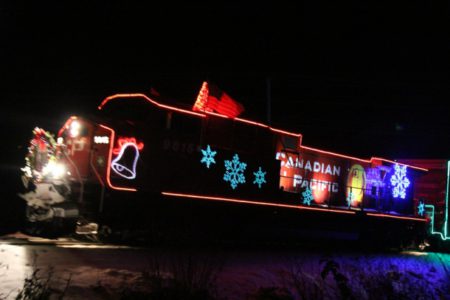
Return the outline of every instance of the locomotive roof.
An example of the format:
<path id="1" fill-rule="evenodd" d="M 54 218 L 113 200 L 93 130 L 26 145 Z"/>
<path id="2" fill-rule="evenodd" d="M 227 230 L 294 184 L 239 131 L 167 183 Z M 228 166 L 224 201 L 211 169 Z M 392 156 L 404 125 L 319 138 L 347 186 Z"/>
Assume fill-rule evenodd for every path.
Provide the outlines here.
<path id="1" fill-rule="evenodd" d="M 229 119 L 240 122 L 268 129 L 275 132 L 300 138 L 303 136 L 299 133 L 295 133 L 271 127 L 271 126 L 262 123 L 240 118 L 231 118 L 227 116 L 220 114 L 212 112 L 196 112 L 189 110 L 177 107 L 170 105 L 163 104 L 152 99 L 144 94 L 140 93 L 134 93 L 132 94 L 118 94 L 107 97 L 102 102 L 98 107 L 99 110 L 102 110 L 106 104 L 115 99 L 139 98 L 143 99 L 157 107 L 164 109 L 178 112 L 195 116 L 204 118 L 208 115 Z"/>
<path id="2" fill-rule="evenodd" d="M 230 117 L 212 112 L 197 112 L 158 102 L 144 94 L 140 93 L 129 93 L 127 94 L 116 94 L 105 98 L 98 107 L 98 110 L 102 110 L 110 101 L 114 100 L 123 99 L 140 98 L 159 108 L 203 118 L 207 117 L 208 115 L 227 119 L 231 119 L 235 121 L 240 122 L 267 129 L 277 133 L 291 136 L 301 139 L 303 134 L 286 131 L 269 126 L 269 125 L 241 118 L 230 118 Z M 428 171 L 427 169 L 414 166 L 378 157 L 373 157 L 369 159 L 363 159 L 346 155 L 305 146 L 300 143 L 299 147 L 304 149 L 331 155 L 338 157 L 355 160 L 362 162 L 369 163 L 382 164 L 383 162 L 390 163 L 394 163 L 407 166 L 420 171 Z"/>

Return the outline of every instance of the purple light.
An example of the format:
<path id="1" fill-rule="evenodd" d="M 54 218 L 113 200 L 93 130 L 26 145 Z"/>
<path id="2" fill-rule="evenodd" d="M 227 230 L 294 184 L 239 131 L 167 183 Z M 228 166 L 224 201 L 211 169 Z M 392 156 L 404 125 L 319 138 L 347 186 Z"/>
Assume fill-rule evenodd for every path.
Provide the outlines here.
<path id="1" fill-rule="evenodd" d="M 410 181 L 407 177 L 407 167 L 408 166 L 404 165 L 395 164 L 394 166 L 395 172 L 391 177 L 390 181 L 393 188 L 393 197 L 396 198 L 400 197 L 401 199 L 405 199 L 406 195 L 406 190 L 409 186 L 410 185 Z"/>

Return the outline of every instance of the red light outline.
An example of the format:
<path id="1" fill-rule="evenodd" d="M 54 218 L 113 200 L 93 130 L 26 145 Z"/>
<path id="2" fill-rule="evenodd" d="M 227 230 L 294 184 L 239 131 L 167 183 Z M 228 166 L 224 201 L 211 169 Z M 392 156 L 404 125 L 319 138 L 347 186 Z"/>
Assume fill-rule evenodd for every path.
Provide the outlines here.
<path id="1" fill-rule="evenodd" d="M 115 132 L 113 129 L 101 124 L 99 124 L 99 126 L 111 132 L 110 138 L 109 153 L 108 157 L 107 170 L 106 179 L 108 186 L 112 189 L 123 191 L 129 191 L 136 192 L 137 190 L 138 189 L 132 188 L 119 187 L 112 185 L 112 184 L 110 180 L 110 172 L 112 156 L 113 145 L 114 143 Z"/>
<path id="2" fill-rule="evenodd" d="M 219 201 L 246 204 L 266 206 L 286 208 L 294 209 L 307 210 L 326 212 L 338 213 L 347 214 L 356 214 L 355 211 L 342 210 L 323 208 L 317 208 L 305 206 L 300 206 L 284 204 L 279 204 L 267 202 L 262 202 L 249 200 L 230 198 L 211 196 L 197 195 L 180 193 L 166 192 L 160 193 L 165 196 L 186 198 L 206 200 Z M 386 214 L 368 213 L 367 212 L 367 216 L 381 217 L 416 221 L 427 222 L 427 220 L 422 218 L 407 217 L 399 216 L 395 216 Z"/>
<path id="3" fill-rule="evenodd" d="M 130 143 L 135 144 L 139 152 L 144 148 L 144 143 L 142 142 L 138 142 L 136 138 L 134 137 L 119 137 L 117 140 L 118 146 L 117 148 L 113 148 L 113 154 L 119 154 L 120 151 L 124 143 Z"/>
<path id="4" fill-rule="evenodd" d="M 419 167 L 406 164 L 390 160 L 382 158 L 377 157 L 373 157 L 372 156 L 371 161 L 375 160 L 379 160 L 394 164 L 402 165 L 411 168 L 419 170 L 428 172 L 428 169 Z"/>
<path id="5" fill-rule="evenodd" d="M 284 204 L 279 204 L 268 202 L 262 202 L 249 200 L 230 198 L 210 196 L 198 195 L 180 193 L 166 192 L 161 192 L 162 195 L 166 196 L 177 197 L 198 199 L 205 200 L 219 201 L 246 204 L 265 206 L 277 207 L 294 209 L 307 210 L 326 212 L 340 213 L 345 214 L 356 214 L 352 211 L 334 209 L 318 208 L 304 206 L 300 206 Z"/>
<path id="6" fill-rule="evenodd" d="M 143 98 L 147 101 L 158 107 L 163 108 L 170 110 L 179 112 L 196 116 L 203 118 L 207 116 L 204 114 L 182 109 L 167 105 L 159 103 L 150 98 L 144 94 L 138 93 L 132 93 L 130 94 L 116 94 L 108 97 L 104 99 L 100 105 L 98 107 L 99 110 L 103 110 L 102 109 L 108 102 L 117 98 Z"/>
<path id="7" fill-rule="evenodd" d="M 266 128 L 271 128 L 268 125 L 260 123 L 253 121 L 240 118 L 236 117 L 235 119 L 234 117 L 234 120 L 239 121 L 245 123 L 251 124 L 252 125 L 261 127 Z"/>
<path id="8" fill-rule="evenodd" d="M 427 222 L 427 219 L 423 218 L 407 217 L 401 216 L 397 216 L 385 214 L 377 213 L 367 213 L 367 216 L 380 217 L 387 218 L 400 219 L 416 221 Z"/>
<path id="9" fill-rule="evenodd" d="M 213 112 L 206 111 L 203 113 L 219 117 L 226 119 L 231 119 L 230 117 L 225 115 Z"/>
<path id="10" fill-rule="evenodd" d="M 339 157 L 358 161 L 366 163 L 372 163 L 376 160 L 379 160 L 395 164 L 403 165 L 413 169 L 415 169 L 428 172 L 428 169 L 418 167 L 406 164 L 400 163 L 386 159 L 383 158 L 373 157 L 369 160 L 350 156 L 333 152 L 329 151 L 322 150 L 315 148 L 302 145 L 299 147 L 302 148 L 313 151 L 321 153 Z"/>
<path id="11" fill-rule="evenodd" d="M 143 98 L 154 105 L 158 107 L 163 108 L 170 110 L 192 115 L 204 118 L 210 115 L 234 120 L 263 128 L 267 128 L 272 131 L 283 134 L 290 135 L 296 137 L 302 137 L 302 134 L 290 132 L 274 128 L 262 123 L 256 122 L 250 120 L 239 118 L 231 118 L 227 116 L 213 112 L 209 112 L 199 113 L 162 104 L 150 98 L 144 94 L 140 93 L 133 93 L 129 94 L 116 94 L 108 97 L 104 99 L 98 107 L 100 111 L 106 103 L 117 98 Z M 373 157 L 369 160 L 350 156 L 329 151 L 321 150 L 316 148 L 299 145 L 300 148 L 308 149 L 314 151 L 335 156 L 354 160 L 367 163 L 371 163 L 375 160 L 379 160 L 391 163 L 397 163 L 393 161 L 381 158 Z M 417 167 L 410 165 L 398 163 L 399 164 L 407 166 L 414 169 L 424 171 L 428 171 L 428 169 Z"/>
<path id="12" fill-rule="evenodd" d="M 76 116 L 71 116 L 60 129 L 58 132 L 58 137 L 60 137 L 61 136 L 63 131 L 67 129 L 68 129 L 69 125 L 73 120 L 77 120 L 79 118 Z"/>
<path id="13" fill-rule="evenodd" d="M 108 97 L 104 99 L 98 107 L 99 111 L 110 101 L 119 98 L 143 98 L 147 101 L 158 107 L 163 108 L 170 110 L 192 115 L 205 118 L 209 115 L 215 116 L 223 118 L 230 119 L 249 124 L 262 127 L 264 128 L 268 128 L 273 131 L 297 137 L 303 136 L 299 133 L 294 133 L 274 128 L 271 127 L 265 124 L 252 121 L 240 118 L 231 118 L 227 116 L 213 112 L 209 112 L 199 113 L 188 110 L 178 108 L 160 103 L 150 98 L 144 94 L 138 93 L 133 93 L 129 94 L 116 94 Z"/>
<path id="14" fill-rule="evenodd" d="M 270 127 L 269 128 L 270 130 L 276 132 L 284 134 L 289 135 L 296 137 L 302 137 L 302 134 L 291 133 L 291 132 L 286 131 Z M 301 145 L 298 146 L 301 147 Z"/>
<path id="15" fill-rule="evenodd" d="M 321 150 L 316 148 L 304 146 L 303 144 L 300 148 L 304 148 L 305 149 L 310 150 L 321 153 L 339 157 L 347 159 L 357 160 L 358 161 L 366 163 L 370 163 L 371 161 L 369 160 L 358 158 L 346 155 L 333 152 L 329 151 Z"/>

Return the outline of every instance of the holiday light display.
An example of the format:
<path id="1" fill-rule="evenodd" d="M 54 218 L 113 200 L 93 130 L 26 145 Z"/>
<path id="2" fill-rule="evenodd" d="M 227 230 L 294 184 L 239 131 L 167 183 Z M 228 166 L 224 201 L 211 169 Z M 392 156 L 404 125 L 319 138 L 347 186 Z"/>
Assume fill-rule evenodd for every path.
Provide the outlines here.
<path id="1" fill-rule="evenodd" d="M 425 205 L 425 209 L 426 208 L 430 209 L 430 222 L 431 234 L 435 235 L 439 235 L 441 239 L 445 241 L 450 240 L 449 231 L 449 204 L 450 182 L 450 161 L 447 161 L 447 169 L 446 188 L 445 199 L 444 216 L 444 220 L 443 224 L 442 229 L 438 231 L 438 230 L 435 229 L 435 209 L 434 205 Z"/>
<path id="2" fill-rule="evenodd" d="M 425 212 L 425 206 L 424 202 L 421 201 L 418 206 L 417 208 L 418 212 L 418 215 L 423 216 Z"/>
<path id="3" fill-rule="evenodd" d="M 40 128 L 36 127 L 33 131 L 33 137 L 30 141 L 30 144 L 28 148 L 28 152 L 25 159 L 26 165 L 22 170 L 27 178 L 35 178 L 39 180 L 44 176 L 49 175 L 57 175 L 57 177 L 63 176 L 64 172 L 56 162 L 57 159 L 56 154 L 57 144 L 52 134 Z"/>
<path id="4" fill-rule="evenodd" d="M 71 117 L 60 131 L 59 137 L 65 165 L 49 163 L 43 172 L 56 178 L 70 171 L 71 182 L 82 182 L 96 183 L 102 188 L 101 194 L 108 198 L 115 193 L 140 191 L 134 195 L 152 195 L 151 201 L 158 201 L 162 198 L 169 197 L 192 200 L 217 201 L 236 204 L 348 215 L 363 215 L 367 217 L 386 217 L 409 221 L 426 222 L 421 213 L 413 215 L 412 182 L 426 170 L 378 158 L 365 160 L 304 146 L 301 135 L 273 128 L 264 124 L 208 111 L 191 111 L 159 103 L 140 93 L 107 97 L 98 108 L 107 117 L 98 116 L 102 124 L 80 117 Z M 145 118 L 134 120 L 132 115 L 123 116 L 128 109 L 132 111 L 134 103 Z M 392 200 L 391 191 L 406 201 L 398 201 L 391 205 Z M 126 99 L 135 100 L 128 105 Z M 161 200 L 158 205 L 165 205 Z"/>
<path id="5" fill-rule="evenodd" d="M 217 153 L 217 151 L 212 151 L 209 144 L 206 149 L 206 150 L 201 149 L 203 156 L 201 160 L 201 163 L 205 163 L 207 168 L 211 167 L 210 166 L 210 164 L 215 164 L 216 162 L 214 159 L 214 157 Z"/>
<path id="6" fill-rule="evenodd" d="M 346 200 L 348 207 L 351 207 L 352 202 L 356 201 L 355 200 L 355 196 L 353 192 L 349 192 L 347 195 Z"/>
<path id="7" fill-rule="evenodd" d="M 308 186 L 304 192 L 302 192 L 303 202 L 301 202 L 305 205 L 306 205 L 310 206 L 312 201 L 314 201 L 314 197 L 312 192 L 310 188 Z"/>
<path id="8" fill-rule="evenodd" d="M 236 189 L 237 185 L 245 183 L 245 177 L 244 172 L 247 166 L 247 164 L 239 161 L 239 157 L 238 154 L 235 154 L 232 160 L 226 160 L 224 161 L 225 167 L 226 170 L 224 175 L 223 180 L 230 183 L 232 189 Z"/>
<path id="9" fill-rule="evenodd" d="M 111 167 L 114 172 L 124 178 L 128 179 L 132 179 L 136 178 L 136 165 L 139 158 L 139 151 L 138 146 L 134 143 L 125 143 L 121 148 L 119 153 L 117 157 L 111 162 Z"/>
<path id="10" fill-rule="evenodd" d="M 394 167 L 395 172 L 391 177 L 390 181 L 393 188 L 393 189 L 392 193 L 394 198 L 398 198 L 399 197 L 403 199 L 405 199 L 406 195 L 406 190 L 409 186 L 410 184 L 410 180 L 406 177 L 407 173 L 407 167 L 404 165 L 402 166 L 398 164 L 395 164 Z"/>
<path id="11" fill-rule="evenodd" d="M 140 152 L 144 147 L 144 144 L 141 142 L 137 142 L 136 138 L 132 137 L 118 137 L 117 141 L 117 145 L 112 151 L 112 153 L 117 155 L 118 154 L 122 151 L 124 145 L 128 143 L 131 143 L 135 145 Z"/>
<path id="12" fill-rule="evenodd" d="M 261 167 L 260 166 L 257 172 L 253 172 L 254 176 L 255 176 L 255 180 L 253 181 L 253 185 L 254 184 L 258 185 L 258 188 L 261 188 L 261 185 L 265 183 L 266 183 L 265 176 L 266 174 L 267 173 L 262 171 Z"/>

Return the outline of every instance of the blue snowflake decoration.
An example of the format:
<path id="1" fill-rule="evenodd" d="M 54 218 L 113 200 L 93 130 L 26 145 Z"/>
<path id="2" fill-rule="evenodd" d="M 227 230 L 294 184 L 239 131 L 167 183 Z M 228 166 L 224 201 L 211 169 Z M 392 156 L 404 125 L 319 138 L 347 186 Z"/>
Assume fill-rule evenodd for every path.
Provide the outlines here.
<path id="1" fill-rule="evenodd" d="M 421 216 L 423 216 L 425 212 L 425 204 L 424 202 L 420 202 L 418 206 L 418 214 Z"/>
<path id="2" fill-rule="evenodd" d="M 253 172 L 253 173 L 255 176 L 255 181 L 254 179 L 253 184 L 257 184 L 259 189 L 260 187 L 261 189 L 261 185 L 266 182 L 265 178 L 266 172 L 264 172 L 260 169 L 262 168 L 260 166 L 259 169 L 257 172 Z"/>
<path id="3" fill-rule="evenodd" d="M 393 197 L 396 198 L 401 197 L 399 198 L 405 199 L 406 195 L 406 190 L 409 186 L 410 185 L 410 181 L 406 176 L 407 168 L 405 165 L 401 166 L 397 164 L 394 165 L 395 172 L 392 176 L 390 180 L 393 188 Z"/>
<path id="4" fill-rule="evenodd" d="M 356 197 L 353 192 L 349 192 L 347 197 L 346 199 L 348 207 L 350 207 L 352 202 L 354 201 Z"/>
<path id="5" fill-rule="evenodd" d="M 245 183 L 245 179 L 244 172 L 246 168 L 247 164 L 239 161 L 239 157 L 236 153 L 233 157 L 233 160 L 226 160 L 224 161 L 225 167 L 226 170 L 224 175 L 223 180 L 227 182 L 230 182 L 231 187 L 234 189 L 236 188 L 238 184 L 242 184 Z"/>
<path id="6" fill-rule="evenodd" d="M 207 145 L 207 146 L 206 150 L 201 149 L 202 154 L 203 156 L 201 160 L 201 163 L 205 163 L 208 169 L 210 166 L 210 164 L 214 163 L 214 164 L 216 163 L 214 157 L 217 153 L 217 151 L 211 151 L 210 145 Z"/>
<path id="7" fill-rule="evenodd" d="M 307 205 L 311 205 L 311 201 L 315 200 L 314 199 L 314 197 L 310 188 L 308 186 L 304 192 L 302 192 L 303 200 L 303 204 Z"/>

